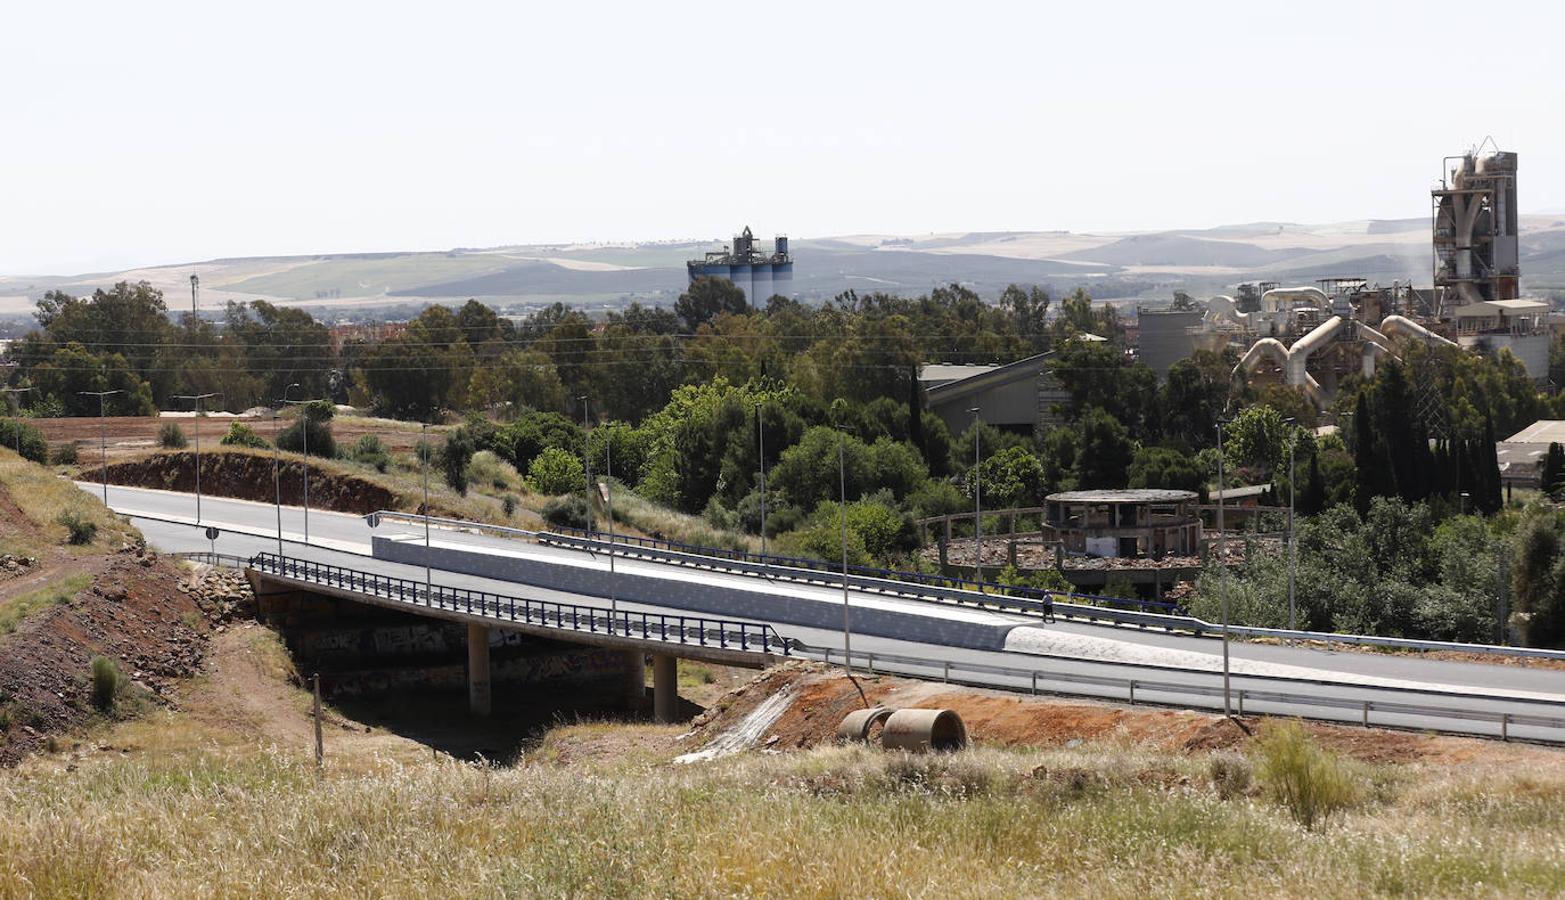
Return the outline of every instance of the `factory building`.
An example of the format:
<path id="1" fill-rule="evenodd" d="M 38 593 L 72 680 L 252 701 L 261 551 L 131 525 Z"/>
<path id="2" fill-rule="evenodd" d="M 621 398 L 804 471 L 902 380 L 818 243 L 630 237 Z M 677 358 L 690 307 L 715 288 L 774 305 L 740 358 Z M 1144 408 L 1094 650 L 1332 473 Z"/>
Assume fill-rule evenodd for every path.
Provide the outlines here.
<path id="1" fill-rule="evenodd" d="M 720 251 L 708 252 L 703 259 L 687 261 L 687 270 L 690 283 L 701 277 L 715 277 L 729 280 L 744 291 L 747 301 L 752 305 L 763 305 L 774 295 L 791 296 L 793 264 L 789 253 L 788 238 L 782 235 L 775 236 L 773 252 L 768 254 L 760 250 L 750 228 L 746 226 L 741 233 L 734 238 L 731 246 L 726 246 Z"/>
<path id="2" fill-rule="evenodd" d="M 1158 310 L 1138 309 L 1138 325 L 1137 353 L 1139 361 L 1151 368 L 1160 378 L 1165 377 L 1173 363 L 1191 356 L 1197 348 L 1197 338 L 1202 329 L 1203 313 L 1199 310 Z"/>
<path id="3" fill-rule="evenodd" d="M 1037 426 L 1059 424 L 1058 406 L 1069 401 L 1069 394 L 1061 388 L 1046 364 L 1053 352 L 1046 352 L 1007 364 L 995 366 L 935 364 L 923 366 L 918 376 L 930 410 L 942 419 L 953 434 L 960 434 L 971 426 L 975 415 L 982 421 L 994 426 L 1029 433 Z"/>

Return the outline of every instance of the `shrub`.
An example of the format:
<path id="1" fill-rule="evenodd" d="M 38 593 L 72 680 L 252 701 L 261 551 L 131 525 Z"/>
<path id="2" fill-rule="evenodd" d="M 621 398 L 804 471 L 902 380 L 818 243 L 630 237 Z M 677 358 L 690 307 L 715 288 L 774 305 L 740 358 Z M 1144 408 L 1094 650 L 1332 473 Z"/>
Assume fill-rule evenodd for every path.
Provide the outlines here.
<path id="1" fill-rule="evenodd" d="M 466 426 L 461 426 L 447 434 L 442 450 L 440 463 L 447 484 L 460 495 L 466 496 L 469 481 L 468 474 L 468 464 L 475 452 L 474 440 L 471 433 Z"/>
<path id="2" fill-rule="evenodd" d="M 485 450 L 475 453 L 469 462 L 467 472 L 471 483 L 489 486 L 497 490 L 511 490 L 518 484 L 519 477 L 515 469 L 508 463 L 501 459 L 492 451 Z"/>
<path id="3" fill-rule="evenodd" d="M 1244 757 L 1235 753 L 1216 753 L 1209 760 L 1209 776 L 1213 786 L 1221 799 L 1228 800 L 1241 796 L 1249 789 L 1252 779 L 1252 768 L 1250 762 Z"/>
<path id="4" fill-rule="evenodd" d="M 159 445 L 165 449 L 183 449 L 188 446 L 188 441 L 182 429 L 174 422 L 166 422 L 160 428 L 158 436 Z"/>
<path id="5" fill-rule="evenodd" d="M 56 445 L 51 451 L 49 455 L 52 462 L 59 465 L 75 465 L 78 461 L 78 448 L 73 441 Z"/>
<path id="6" fill-rule="evenodd" d="M 335 440 L 330 426 L 316 417 L 314 410 L 316 404 L 310 404 L 305 408 L 312 411 L 307 415 L 301 415 L 277 437 L 277 446 L 282 450 L 298 453 L 305 452 L 307 443 L 308 454 L 329 459 L 337 456 Z M 307 442 L 304 428 L 308 428 Z"/>
<path id="7" fill-rule="evenodd" d="M 92 657 L 90 664 L 92 695 L 93 704 L 100 710 L 107 713 L 113 710 L 117 693 L 122 680 L 120 671 L 112 660 L 103 656 Z"/>
<path id="8" fill-rule="evenodd" d="M 533 459 L 528 471 L 528 480 L 533 490 L 543 494 L 558 495 L 582 489 L 585 485 L 585 475 L 581 461 L 568 451 L 558 448 L 547 448 Z"/>
<path id="9" fill-rule="evenodd" d="M 504 514 L 508 519 L 513 517 L 519 504 L 519 498 L 513 494 L 507 493 L 502 497 L 502 510 Z"/>
<path id="10" fill-rule="evenodd" d="M 95 539 L 97 528 L 97 523 L 75 511 L 67 511 L 60 514 L 56 522 L 66 528 L 68 533 L 68 542 L 73 545 L 88 545 Z"/>
<path id="11" fill-rule="evenodd" d="M 1274 800 L 1287 808 L 1293 818 L 1307 829 L 1323 824 L 1333 815 L 1351 806 L 1358 798 L 1358 788 L 1337 756 L 1319 747 L 1309 736 L 1301 724 L 1295 721 L 1269 723 L 1263 731 L 1258 746 L 1259 761 L 1258 776 Z"/>
<path id="12" fill-rule="evenodd" d="M 20 454 L 23 458 L 43 465 L 48 459 L 48 448 L 41 431 L 35 427 L 16 420 L 0 420 L 0 446 L 15 451 L 20 445 Z"/>
<path id="13" fill-rule="evenodd" d="M 375 435 L 366 434 L 360 437 L 349 450 L 348 457 L 350 461 L 372 467 L 378 472 L 384 473 L 391 462 L 390 452 L 383 442 Z"/>
<path id="14" fill-rule="evenodd" d="M 228 431 L 220 441 L 220 445 L 254 448 L 265 448 L 269 446 L 268 442 L 247 425 L 236 421 L 231 423 Z"/>
<path id="15" fill-rule="evenodd" d="M 580 529 L 586 529 L 589 525 L 589 509 L 584 499 L 580 495 L 572 494 L 550 501 L 545 507 L 542 514 L 545 521 L 552 525 Z"/>

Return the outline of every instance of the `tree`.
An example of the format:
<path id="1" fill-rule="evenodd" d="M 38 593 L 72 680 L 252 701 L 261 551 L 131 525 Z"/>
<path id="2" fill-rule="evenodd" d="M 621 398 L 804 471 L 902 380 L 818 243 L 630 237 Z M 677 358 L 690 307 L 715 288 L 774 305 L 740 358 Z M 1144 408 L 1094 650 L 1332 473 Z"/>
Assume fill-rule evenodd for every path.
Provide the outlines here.
<path id="1" fill-rule="evenodd" d="M 1194 456 L 1167 448 L 1153 447 L 1137 449 L 1128 470 L 1128 488 L 1161 488 L 1193 491 L 1199 495 L 1202 503 L 1207 501 L 1207 471 Z"/>
<path id="2" fill-rule="evenodd" d="M 527 480 L 532 489 L 542 494 L 553 495 L 565 494 L 582 489 L 585 484 L 585 474 L 581 461 L 577 456 L 559 448 L 552 447 L 546 449 L 533 458 L 528 468 Z"/>
<path id="3" fill-rule="evenodd" d="M 1133 459 L 1134 445 L 1126 428 L 1104 410 L 1094 408 L 1088 410 L 1081 419 L 1081 439 L 1080 450 L 1077 456 L 1075 474 L 1077 487 L 1083 489 L 1116 489 L 1126 487 L 1128 468 Z"/>
<path id="4" fill-rule="evenodd" d="M 699 326 L 712 322 L 722 313 L 743 314 L 749 309 L 743 290 L 726 278 L 703 276 L 694 280 L 675 302 L 674 312 L 684 323 L 686 331 L 694 333 Z"/>
<path id="5" fill-rule="evenodd" d="M 441 466 L 446 483 L 460 495 L 466 496 L 468 484 L 468 466 L 476 450 L 471 432 L 463 425 L 447 434 L 441 453 Z"/>
<path id="6" fill-rule="evenodd" d="M 1046 489 L 1044 468 L 1035 455 L 1020 447 L 1009 447 L 988 456 L 976 470 L 983 499 L 993 508 L 1009 508 L 1040 505 Z M 974 492 L 974 470 L 970 469 L 965 480 L 967 496 L 972 497 Z"/>
<path id="7" fill-rule="evenodd" d="M 816 426 L 805 431 L 800 441 L 783 452 L 775 469 L 769 473 L 769 487 L 780 493 L 791 503 L 804 509 L 814 509 L 820 501 L 836 499 L 840 493 L 838 454 L 841 441 L 848 497 L 858 497 L 873 484 L 869 448 L 854 435 L 839 435 L 838 430 L 825 426 Z"/>
<path id="8" fill-rule="evenodd" d="M 1260 469 L 1267 478 L 1285 457 L 1287 450 L 1288 427 L 1278 411 L 1267 405 L 1254 405 L 1243 410 L 1225 426 L 1226 454 L 1231 465 L 1237 468 L 1252 467 Z"/>
<path id="9" fill-rule="evenodd" d="M 1561 478 L 1565 476 L 1565 452 L 1559 443 L 1550 443 L 1540 477 L 1540 487 L 1546 493 L 1553 493 L 1559 489 Z"/>

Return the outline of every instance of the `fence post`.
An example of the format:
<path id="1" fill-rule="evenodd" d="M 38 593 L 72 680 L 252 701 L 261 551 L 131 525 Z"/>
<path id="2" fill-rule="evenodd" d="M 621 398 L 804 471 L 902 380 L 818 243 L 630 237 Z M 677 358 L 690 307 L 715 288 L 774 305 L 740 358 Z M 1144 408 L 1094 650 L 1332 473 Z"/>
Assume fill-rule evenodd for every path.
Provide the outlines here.
<path id="1" fill-rule="evenodd" d="M 322 724 L 322 708 L 319 673 L 315 673 L 312 677 L 313 689 L 313 709 L 315 748 L 315 759 L 318 772 L 323 770 L 324 760 L 324 754 Z"/>

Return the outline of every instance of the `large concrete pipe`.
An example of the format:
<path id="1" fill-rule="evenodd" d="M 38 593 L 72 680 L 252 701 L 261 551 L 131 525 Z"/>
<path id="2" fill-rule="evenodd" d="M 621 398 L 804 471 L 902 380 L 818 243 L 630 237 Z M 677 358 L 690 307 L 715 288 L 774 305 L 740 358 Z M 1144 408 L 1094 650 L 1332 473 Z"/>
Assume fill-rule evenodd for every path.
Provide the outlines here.
<path id="1" fill-rule="evenodd" d="M 1252 314 L 1239 312 L 1237 303 L 1230 295 L 1217 295 L 1208 300 L 1207 309 L 1202 319 L 1208 326 L 1223 321 L 1233 322 L 1245 326 L 1250 326 Z"/>
<path id="2" fill-rule="evenodd" d="M 884 726 L 885 721 L 893 714 L 893 710 L 883 707 L 875 707 L 851 712 L 841 721 L 837 730 L 837 737 L 844 742 L 871 742 L 874 730 Z"/>
<path id="3" fill-rule="evenodd" d="M 1391 315 L 1384 318 L 1380 325 L 1380 331 L 1388 336 L 1397 336 L 1420 340 L 1428 344 L 1436 343 L 1455 348 L 1459 346 L 1448 339 L 1434 333 L 1423 326 L 1405 317 L 1398 315 Z"/>
<path id="4" fill-rule="evenodd" d="M 1267 337 L 1257 340 L 1244 355 L 1234 369 L 1232 374 L 1235 379 L 1241 379 L 1246 375 L 1251 374 L 1264 361 L 1271 361 L 1280 369 L 1286 370 L 1288 359 L 1288 348 L 1276 339 Z"/>
<path id="5" fill-rule="evenodd" d="M 1361 374 L 1366 379 L 1373 378 L 1381 357 L 1392 354 L 1381 344 L 1371 340 L 1366 340 L 1363 345 L 1363 353 L 1361 367 Z"/>
<path id="6" fill-rule="evenodd" d="M 881 742 L 884 749 L 917 752 L 945 752 L 959 750 L 967 746 L 967 733 L 961 718 L 953 711 L 946 709 L 903 709 L 895 712 L 887 719 L 881 734 Z"/>
<path id="7" fill-rule="evenodd" d="M 1287 353 L 1286 380 L 1288 384 L 1298 386 L 1306 384 L 1308 376 L 1306 366 L 1310 354 L 1328 344 L 1345 324 L 1345 320 L 1339 316 L 1333 316 L 1294 343 Z"/>
<path id="8" fill-rule="evenodd" d="M 1261 310 L 1268 313 L 1289 311 L 1296 305 L 1307 305 L 1315 309 L 1323 311 L 1329 309 L 1329 299 L 1321 289 L 1311 286 L 1301 286 L 1286 288 L 1275 288 L 1264 293 L 1261 299 Z"/>

